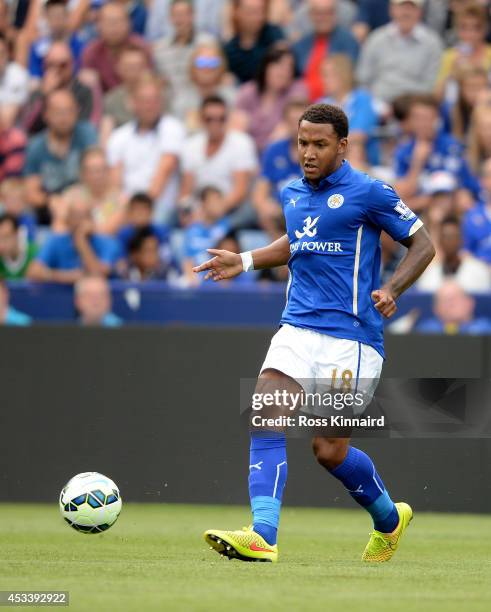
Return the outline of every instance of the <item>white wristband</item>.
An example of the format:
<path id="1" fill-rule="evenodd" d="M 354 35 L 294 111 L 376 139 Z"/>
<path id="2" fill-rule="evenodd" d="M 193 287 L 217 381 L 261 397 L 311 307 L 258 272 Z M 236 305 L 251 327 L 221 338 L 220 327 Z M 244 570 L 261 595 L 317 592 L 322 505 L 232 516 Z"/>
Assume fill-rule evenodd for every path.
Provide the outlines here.
<path id="1" fill-rule="evenodd" d="M 254 270 L 254 267 L 252 254 L 251 250 L 246 252 L 240 253 L 241 259 L 242 259 L 243 269 L 244 272 L 248 272 L 250 270 Z"/>

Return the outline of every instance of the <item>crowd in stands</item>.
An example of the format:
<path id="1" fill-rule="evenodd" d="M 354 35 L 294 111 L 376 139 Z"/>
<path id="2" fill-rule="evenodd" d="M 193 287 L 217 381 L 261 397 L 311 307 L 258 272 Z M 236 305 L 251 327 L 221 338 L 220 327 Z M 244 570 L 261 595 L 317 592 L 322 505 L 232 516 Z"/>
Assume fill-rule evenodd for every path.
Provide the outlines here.
<path id="1" fill-rule="evenodd" d="M 349 161 L 353 166 L 395 186 L 404 202 L 424 219 L 437 247 L 437 256 L 415 288 L 436 293 L 434 326 L 419 324 L 421 331 L 461 329 L 484 332 L 486 327 L 447 321 L 439 314 L 443 304 L 458 300 L 472 321 L 473 295 L 491 293 L 491 1 L 485 0 L 0 0 L 0 280 L 0 323 L 28 323 L 29 318 L 8 306 L 8 286 L 20 279 L 74 285 L 74 298 L 82 323 L 116 325 L 121 322 L 111 313 L 109 281 L 114 278 L 140 282 L 158 279 L 185 288 L 202 282 L 191 268 L 208 258 L 207 248 L 245 250 L 266 244 L 285 232 L 279 192 L 286 183 L 301 176 L 296 147 L 298 119 L 309 104 L 321 101 L 342 106 L 350 120 Z M 388 278 L 403 255 L 404 249 L 383 233 L 383 279 Z M 280 269 L 237 277 L 236 283 L 287 282 L 288 270 Z"/>

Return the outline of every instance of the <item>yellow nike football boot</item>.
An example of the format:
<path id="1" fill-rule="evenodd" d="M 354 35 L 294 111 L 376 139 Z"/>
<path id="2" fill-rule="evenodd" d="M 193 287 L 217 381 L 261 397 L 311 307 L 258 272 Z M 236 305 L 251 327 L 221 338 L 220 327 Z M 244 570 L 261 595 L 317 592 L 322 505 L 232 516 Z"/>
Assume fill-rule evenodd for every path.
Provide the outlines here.
<path id="1" fill-rule="evenodd" d="M 397 549 L 402 535 L 409 524 L 413 517 L 413 513 L 411 507 L 406 503 L 400 502 L 395 504 L 399 515 L 399 522 L 395 530 L 391 533 L 387 534 L 374 530 L 371 534 L 370 539 L 362 555 L 362 560 L 369 562 L 382 562 L 389 561 L 392 557 Z"/>
<path id="2" fill-rule="evenodd" d="M 278 559 L 278 550 L 277 545 L 270 545 L 257 533 L 253 531 L 252 526 L 235 531 L 227 531 L 211 529 L 204 533 L 204 538 L 209 545 L 220 554 L 232 559 L 238 559 L 242 561 L 259 562 L 271 562 L 276 563 Z"/>

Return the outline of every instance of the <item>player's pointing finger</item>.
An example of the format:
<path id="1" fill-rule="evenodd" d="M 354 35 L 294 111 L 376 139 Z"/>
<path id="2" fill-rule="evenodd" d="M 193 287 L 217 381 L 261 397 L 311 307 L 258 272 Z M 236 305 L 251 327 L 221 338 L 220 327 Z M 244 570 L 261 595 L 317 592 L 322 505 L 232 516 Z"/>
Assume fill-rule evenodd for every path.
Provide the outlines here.
<path id="1" fill-rule="evenodd" d="M 215 257 L 199 265 L 192 268 L 193 272 L 198 273 L 209 269 L 213 267 L 213 263 L 216 258 Z"/>

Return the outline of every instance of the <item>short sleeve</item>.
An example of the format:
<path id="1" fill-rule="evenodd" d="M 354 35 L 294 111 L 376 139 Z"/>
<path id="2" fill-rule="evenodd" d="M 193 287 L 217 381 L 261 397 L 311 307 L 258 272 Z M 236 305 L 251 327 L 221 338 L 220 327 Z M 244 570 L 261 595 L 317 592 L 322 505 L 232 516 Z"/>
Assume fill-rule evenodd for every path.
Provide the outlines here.
<path id="1" fill-rule="evenodd" d="M 185 140 L 186 134 L 185 130 L 180 121 L 174 118 L 167 118 L 163 126 L 159 130 L 159 145 L 161 154 L 165 154 L 180 155 L 182 148 L 182 144 Z"/>
<path id="2" fill-rule="evenodd" d="M 36 42 L 31 47 L 29 52 L 28 65 L 28 70 L 31 76 L 37 78 L 41 78 L 43 74 L 43 62 L 41 56 L 37 53 Z"/>
<path id="3" fill-rule="evenodd" d="M 103 237 L 98 243 L 96 247 L 96 253 L 98 258 L 103 262 L 111 266 L 113 266 L 122 256 L 120 247 L 118 242 L 114 239 L 106 237 Z"/>
<path id="4" fill-rule="evenodd" d="M 27 147 L 25 160 L 23 172 L 24 176 L 39 175 L 41 172 L 41 168 L 42 158 L 40 150 L 39 144 L 36 140 L 29 142 Z"/>
<path id="5" fill-rule="evenodd" d="M 201 143 L 197 139 L 195 135 L 185 141 L 181 153 L 181 168 L 183 172 L 195 172 L 199 164 L 199 159 L 200 151 L 202 150 Z"/>
<path id="6" fill-rule="evenodd" d="M 271 147 L 267 147 L 262 155 L 260 176 L 265 179 L 272 183 L 274 175 L 274 156 Z"/>
<path id="7" fill-rule="evenodd" d="M 98 141 L 98 134 L 95 126 L 88 121 L 81 121 L 79 125 L 81 129 L 81 139 L 83 148 L 87 148 L 96 145 Z"/>
<path id="8" fill-rule="evenodd" d="M 403 202 L 392 187 L 379 181 L 374 181 L 369 193 L 367 214 L 371 222 L 376 226 L 385 231 L 396 241 L 400 241 L 414 234 L 423 224 L 413 211 Z"/>
<path id="9" fill-rule="evenodd" d="M 118 130 L 125 129 L 125 125 L 120 128 L 115 130 L 111 135 L 108 140 L 106 151 L 107 160 L 110 167 L 113 167 L 123 160 L 124 144 L 124 138 L 123 133 Z"/>
<path id="10" fill-rule="evenodd" d="M 378 119 L 371 96 L 363 92 L 358 92 L 354 106 L 352 117 L 350 121 L 350 132 L 360 132 L 369 136 L 373 134 L 378 121 Z"/>
<path id="11" fill-rule="evenodd" d="M 477 242 L 475 234 L 475 225 L 473 221 L 472 211 L 470 211 L 464 216 L 462 224 L 463 249 L 471 253 L 476 254 L 477 248 Z"/>
<path id="12" fill-rule="evenodd" d="M 409 165 L 407 159 L 406 146 L 399 146 L 394 153 L 394 168 L 395 176 L 399 178 L 404 177 L 408 173 L 409 169 Z"/>
<path id="13" fill-rule="evenodd" d="M 232 158 L 232 171 L 249 171 L 254 172 L 257 168 L 258 165 L 254 142 L 251 137 L 247 134 L 238 133 L 237 136 L 236 142 L 234 142 L 234 152 Z"/>
<path id="14" fill-rule="evenodd" d="M 56 249 L 55 242 L 55 238 L 51 237 L 45 241 L 37 255 L 35 259 L 43 264 L 49 268 L 55 268 L 55 253 Z"/>

